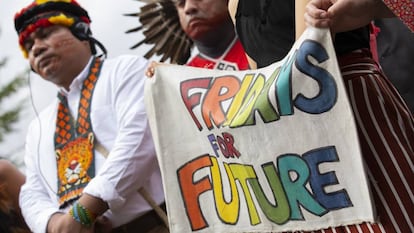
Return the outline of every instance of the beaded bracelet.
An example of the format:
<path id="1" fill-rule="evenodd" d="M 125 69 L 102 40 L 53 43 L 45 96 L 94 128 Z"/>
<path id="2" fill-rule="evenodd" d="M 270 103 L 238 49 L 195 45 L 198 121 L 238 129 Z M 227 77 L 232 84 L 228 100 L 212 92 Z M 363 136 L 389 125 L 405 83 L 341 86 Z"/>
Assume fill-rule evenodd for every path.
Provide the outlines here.
<path id="1" fill-rule="evenodd" d="M 69 213 L 73 218 L 76 221 L 83 225 L 88 227 L 92 226 L 97 216 L 85 207 L 80 204 L 77 202 L 75 202 L 72 207 L 69 211 Z"/>

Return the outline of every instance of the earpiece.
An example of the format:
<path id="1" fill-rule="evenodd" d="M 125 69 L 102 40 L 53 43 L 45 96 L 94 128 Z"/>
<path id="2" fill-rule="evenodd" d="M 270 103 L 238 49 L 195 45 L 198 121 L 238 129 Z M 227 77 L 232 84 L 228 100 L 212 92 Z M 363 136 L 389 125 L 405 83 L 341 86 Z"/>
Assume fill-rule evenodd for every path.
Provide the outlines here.
<path id="1" fill-rule="evenodd" d="M 77 21 L 70 29 L 71 31 L 75 37 L 82 41 L 86 40 L 89 41 L 91 47 L 91 51 L 94 56 L 97 52 L 95 45 L 99 47 L 102 51 L 104 56 L 106 57 L 107 53 L 106 49 L 105 48 L 99 41 L 92 37 L 92 33 L 88 24 L 84 22 L 80 21 Z"/>
<path id="2" fill-rule="evenodd" d="M 78 22 L 77 22 L 70 28 L 72 32 L 78 39 L 82 41 L 84 40 L 88 40 L 90 39 L 91 31 L 88 24 L 84 22 L 80 21 Z"/>

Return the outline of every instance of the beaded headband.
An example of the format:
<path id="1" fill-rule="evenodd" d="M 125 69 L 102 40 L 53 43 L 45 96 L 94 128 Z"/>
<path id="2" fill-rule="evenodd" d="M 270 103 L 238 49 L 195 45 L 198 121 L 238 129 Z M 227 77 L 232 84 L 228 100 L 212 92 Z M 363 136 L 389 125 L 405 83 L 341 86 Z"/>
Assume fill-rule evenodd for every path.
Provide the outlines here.
<path id="1" fill-rule="evenodd" d="M 28 53 L 23 44 L 30 34 L 40 27 L 48 27 L 54 25 L 61 25 L 71 28 L 76 22 L 83 22 L 89 25 L 91 21 L 87 12 L 74 0 L 36 0 L 28 6 L 22 9 L 20 12 L 16 13 L 14 20 L 15 24 L 15 28 L 19 36 L 19 45 L 25 58 L 28 58 Z"/>

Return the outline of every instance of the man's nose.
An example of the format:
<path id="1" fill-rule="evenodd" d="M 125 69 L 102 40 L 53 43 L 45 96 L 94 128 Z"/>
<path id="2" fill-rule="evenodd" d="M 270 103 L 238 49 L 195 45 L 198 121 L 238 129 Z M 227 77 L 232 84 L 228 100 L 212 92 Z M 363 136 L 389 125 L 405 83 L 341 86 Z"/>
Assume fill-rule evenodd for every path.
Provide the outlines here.
<path id="1" fill-rule="evenodd" d="M 33 45 L 31 49 L 31 51 L 34 57 L 36 57 L 43 53 L 46 49 L 46 44 L 42 41 L 44 40 L 36 39 L 35 39 L 33 43 Z"/>
<path id="2" fill-rule="evenodd" d="M 198 11 L 198 4 L 199 0 L 187 0 L 185 1 L 184 10 L 185 14 L 191 14 L 189 15 L 193 14 Z"/>

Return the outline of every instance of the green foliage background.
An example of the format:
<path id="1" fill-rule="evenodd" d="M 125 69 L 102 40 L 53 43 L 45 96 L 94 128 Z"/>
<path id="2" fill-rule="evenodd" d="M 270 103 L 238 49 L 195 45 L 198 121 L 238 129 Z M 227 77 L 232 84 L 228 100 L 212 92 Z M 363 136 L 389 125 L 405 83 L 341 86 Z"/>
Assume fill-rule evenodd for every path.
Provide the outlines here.
<path id="1" fill-rule="evenodd" d="M 6 136 L 16 130 L 15 126 L 20 119 L 22 111 L 24 108 L 28 98 L 22 98 L 18 97 L 18 93 L 21 88 L 27 84 L 23 74 L 26 72 L 22 72 L 22 74 L 17 74 L 15 78 L 1 77 L 0 75 L 0 83 L 2 83 L 0 87 L 0 143 L 4 142 Z M 14 151 L 0 151 L 0 156 L 9 160 L 18 166 L 20 166 L 22 162 L 22 158 L 17 158 L 11 154 Z M 0 63 L 0 69 L 7 69 L 7 58 L 1 58 Z"/>

